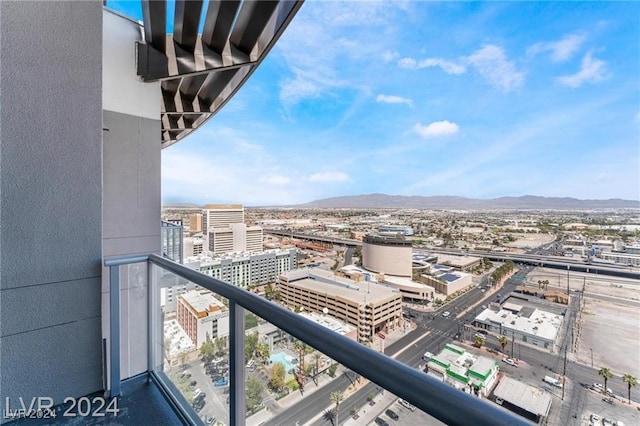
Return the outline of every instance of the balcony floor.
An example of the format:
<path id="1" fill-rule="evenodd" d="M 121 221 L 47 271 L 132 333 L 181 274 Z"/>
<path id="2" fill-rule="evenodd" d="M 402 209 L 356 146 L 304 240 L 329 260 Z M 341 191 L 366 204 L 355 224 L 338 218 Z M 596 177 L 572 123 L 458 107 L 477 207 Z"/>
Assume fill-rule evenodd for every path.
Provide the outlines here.
<path id="1" fill-rule="evenodd" d="M 171 426 L 184 424 L 158 388 L 152 381 L 147 382 L 147 375 L 141 375 L 122 382 L 121 389 L 121 395 L 118 402 L 118 417 L 108 414 L 104 417 L 63 417 L 64 409 L 57 408 L 55 419 L 23 419 L 12 421 L 10 425 L 83 425 L 134 425 L 138 426 L 147 425 L 159 426 L 164 425 Z M 88 397 L 101 396 L 101 394 L 95 394 Z"/>

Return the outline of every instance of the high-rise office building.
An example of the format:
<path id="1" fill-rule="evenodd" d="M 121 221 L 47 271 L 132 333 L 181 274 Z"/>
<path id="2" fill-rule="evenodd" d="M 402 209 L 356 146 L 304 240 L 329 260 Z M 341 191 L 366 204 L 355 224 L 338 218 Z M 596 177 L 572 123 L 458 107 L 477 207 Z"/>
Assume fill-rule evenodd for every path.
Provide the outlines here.
<path id="1" fill-rule="evenodd" d="M 194 213 L 189 216 L 189 231 L 191 235 L 203 232 L 203 214 L 201 213 Z"/>
<path id="2" fill-rule="evenodd" d="M 227 205 L 219 204 L 209 204 L 204 206 L 202 215 L 203 217 L 203 230 L 208 232 L 209 229 L 218 228 L 226 228 L 235 223 L 244 223 L 244 209 L 242 205 L 238 204 L 231 204 Z"/>
<path id="3" fill-rule="evenodd" d="M 218 205 L 210 204 L 204 206 L 203 213 L 203 226 L 205 237 L 205 246 L 207 250 L 215 255 L 233 252 L 254 251 L 261 251 L 263 248 L 263 235 L 262 228 L 257 226 L 247 227 L 244 221 L 244 209 L 242 205 Z"/>

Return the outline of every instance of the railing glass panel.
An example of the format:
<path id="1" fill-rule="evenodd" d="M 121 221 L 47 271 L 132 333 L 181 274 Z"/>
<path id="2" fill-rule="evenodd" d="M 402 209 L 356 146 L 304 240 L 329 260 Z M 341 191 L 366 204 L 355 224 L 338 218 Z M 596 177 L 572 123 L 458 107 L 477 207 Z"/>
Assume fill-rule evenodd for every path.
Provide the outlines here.
<path id="1" fill-rule="evenodd" d="M 415 336 L 408 327 L 394 325 L 397 340 L 392 343 L 389 335 L 381 342 L 375 340 L 366 346 L 355 340 L 362 336 L 336 332 L 318 321 L 313 321 L 262 297 L 152 254 L 104 261 L 110 267 L 112 291 L 118 287 L 119 277 L 117 265 L 148 261 L 149 291 L 149 342 L 148 363 L 150 372 L 182 413 L 185 423 L 200 424 L 212 420 L 232 425 L 289 424 L 335 424 L 331 414 L 337 407 L 340 425 L 350 418 L 363 416 L 357 424 L 394 420 L 388 409 L 407 417 L 403 422 L 421 424 L 427 414 L 449 424 L 500 425 L 531 424 L 525 420 L 473 394 L 471 387 L 466 393 L 423 373 L 424 336 Z M 285 369 L 285 373 L 294 372 L 284 385 L 270 383 L 270 371 L 280 358 L 295 367 Z M 212 297 L 203 302 L 195 295 L 192 307 L 181 310 L 180 298 L 191 292 Z M 260 329 L 261 324 L 277 336 L 278 342 L 267 350 L 257 345 L 267 343 L 268 332 Z M 112 338 L 117 340 L 119 323 L 112 323 Z M 335 392 L 342 393 L 341 408 L 335 404 Z M 394 395 L 405 399 L 410 405 L 400 403 Z M 112 366 L 119 363 L 118 357 L 112 358 Z M 290 390 L 288 395 L 281 395 L 287 386 Z M 301 393 L 295 383 L 304 385 Z M 322 318 L 327 312 L 315 313 Z M 282 354 L 273 358 L 279 349 Z"/>
<path id="2" fill-rule="evenodd" d="M 230 317 L 229 301 L 217 294 L 179 276 L 154 265 L 152 266 L 153 324 L 152 331 L 154 353 L 153 360 L 154 371 L 168 387 L 170 391 L 177 391 L 180 402 L 188 404 L 187 412 L 193 417 L 194 413 L 204 424 L 229 424 L 230 380 L 230 353 L 229 349 Z"/>

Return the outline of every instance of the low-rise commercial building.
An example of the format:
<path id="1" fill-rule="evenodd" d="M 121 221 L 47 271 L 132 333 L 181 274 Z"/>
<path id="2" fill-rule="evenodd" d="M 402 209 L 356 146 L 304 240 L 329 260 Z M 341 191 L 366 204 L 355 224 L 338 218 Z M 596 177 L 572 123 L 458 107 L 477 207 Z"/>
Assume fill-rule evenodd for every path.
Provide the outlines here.
<path id="1" fill-rule="evenodd" d="M 205 341 L 229 335 L 229 313 L 227 308 L 210 290 L 190 290 L 177 297 L 177 310 L 176 319 L 178 323 L 194 344 L 196 348 L 200 348 Z"/>
<path id="2" fill-rule="evenodd" d="M 445 254 L 437 253 L 437 261 L 439 264 L 449 266 L 457 270 L 462 271 L 469 271 L 480 264 L 482 258 L 471 256 L 460 256 Z"/>
<path id="3" fill-rule="evenodd" d="M 483 310 L 475 319 L 474 326 L 488 330 L 497 335 L 504 335 L 513 340 L 553 350 L 564 316 L 531 307 L 525 307 L 509 302 L 503 304 L 499 311 L 491 308 Z"/>
<path id="4" fill-rule="evenodd" d="M 431 270 L 433 275 L 422 274 L 420 278 L 422 282 L 435 289 L 436 292 L 447 296 L 464 289 L 473 285 L 472 276 L 470 274 L 454 270 L 450 267 L 444 267 L 440 265 L 435 265 Z"/>
<path id="5" fill-rule="evenodd" d="M 439 379 L 449 384 L 462 391 L 486 397 L 490 394 L 491 390 L 497 381 L 499 369 L 497 362 L 489 358 L 474 355 L 465 351 L 463 348 L 452 344 L 446 344 L 443 350 L 431 358 L 427 363 L 428 369 L 428 374 Z"/>
<path id="6" fill-rule="evenodd" d="M 388 332 L 402 325 L 402 296 L 397 291 L 370 281 L 357 282 L 347 278 L 335 276 L 332 272 L 318 269 L 293 271 L 280 275 L 278 279 L 278 287 L 280 291 L 281 301 L 290 308 L 295 309 L 327 314 L 353 326 L 358 330 L 358 341 L 372 341 L 374 335 L 379 332 Z"/>
<path id="7" fill-rule="evenodd" d="M 539 424 L 543 424 L 543 421 L 549 414 L 552 402 L 551 395 L 541 389 L 531 386 L 508 377 L 503 377 L 495 388 L 494 393 L 497 401 L 500 401 L 500 405 Z"/>

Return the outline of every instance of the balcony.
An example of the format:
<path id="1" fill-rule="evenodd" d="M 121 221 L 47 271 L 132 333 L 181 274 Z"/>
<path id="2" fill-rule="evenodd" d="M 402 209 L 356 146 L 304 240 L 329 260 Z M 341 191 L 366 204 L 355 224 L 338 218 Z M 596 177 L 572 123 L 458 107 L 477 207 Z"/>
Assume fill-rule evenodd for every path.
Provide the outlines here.
<path id="1" fill-rule="evenodd" d="M 323 412 L 323 407 L 331 408 L 330 390 L 342 392 L 357 388 L 354 378 L 363 386 L 352 394 L 386 393 L 387 398 L 402 398 L 437 419 L 448 424 L 498 425 L 530 424 L 525 420 L 497 406 L 455 389 L 412 368 L 242 289 L 215 279 L 156 255 L 155 254 L 106 259 L 105 264 L 109 269 L 110 294 L 111 342 L 120 342 L 119 313 L 120 303 L 118 299 L 121 273 L 134 264 L 147 264 L 149 293 L 148 301 L 149 323 L 147 364 L 148 372 L 136 379 L 120 382 L 119 344 L 110 345 L 109 382 L 109 396 L 120 396 L 120 406 L 129 408 L 118 418 L 121 424 L 137 424 L 151 406 L 163 413 L 155 423 L 203 424 L 214 416 L 205 410 L 198 412 L 204 404 L 215 411 L 216 421 L 231 425 L 258 424 L 287 424 L 296 422 L 295 413 L 269 410 L 280 395 L 274 392 L 272 401 L 255 404 L 255 391 L 247 384 L 257 377 L 254 367 L 257 363 L 268 365 L 267 358 L 281 357 L 287 366 L 286 374 L 302 388 L 282 397 L 301 401 L 321 398 L 320 408 L 315 404 L 316 419 L 332 415 L 330 409 Z M 175 344 L 190 340 L 176 335 L 182 332 L 175 322 L 173 308 L 161 300 L 162 289 L 178 282 L 188 282 L 196 293 L 214 293 L 220 308 L 216 330 L 222 335 L 209 340 L 217 345 L 215 357 L 205 367 L 199 357 L 204 350 Z M 250 320 L 259 324 L 258 329 L 275 328 L 279 334 L 283 331 L 297 340 L 285 348 L 281 342 L 264 360 L 248 361 L 245 357 L 245 348 L 250 345 L 256 353 L 267 350 L 259 346 L 268 332 L 252 338 L 252 331 L 246 332 L 245 322 Z M 335 362 L 344 373 L 333 380 L 325 374 L 317 374 Z M 348 412 L 338 410 L 340 423 L 350 418 Z M 205 368 L 214 375 L 213 387 L 203 372 Z M 224 314 L 228 315 L 228 331 L 223 330 L 225 321 L 219 321 Z M 219 403 L 228 397 L 228 408 Z M 306 358 L 306 369 L 301 366 Z M 142 386 L 146 381 L 153 386 Z M 202 337 L 192 336 L 195 341 Z"/>

